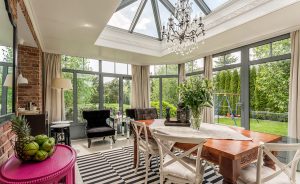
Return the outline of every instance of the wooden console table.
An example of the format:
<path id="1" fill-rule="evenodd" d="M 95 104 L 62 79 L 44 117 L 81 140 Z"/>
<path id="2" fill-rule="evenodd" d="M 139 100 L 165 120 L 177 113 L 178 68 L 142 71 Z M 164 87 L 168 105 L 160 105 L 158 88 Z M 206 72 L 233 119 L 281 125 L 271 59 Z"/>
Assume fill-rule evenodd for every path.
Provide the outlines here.
<path id="1" fill-rule="evenodd" d="M 3 184 L 46 184 L 44 183 L 51 184 L 57 184 L 62 182 L 68 184 L 75 184 L 75 169 L 76 153 L 74 149 L 68 146 L 62 145 L 57 145 L 56 150 L 52 157 L 48 158 L 44 161 L 40 162 L 22 162 L 14 156 L 12 157 L 3 164 L 0 170 L 0 183 Z"/>
<path id="2" fill-rule="evenodd" d="M 258 148 L 261 141 L 266 143 L 271 142 L 277 142 L 281 140 L 281 136 L 274 135 L 246 130 L 236 127 L 237 128 L 231 127 L 235 130 L 239 132 L 245 136 L 254 139 L 251 141 L 223 140 L 211 139 L 207 139 L 207 141 L 204 145 L 202 151 L 201 157 L 215 164 L 219 165 L 220 169 L 220 174 L 222 174 L 224 178 L 223 181 L 224 184 L 237 184 L 237 178 L 239 177 L 241 168 L 243 168 L 257 159 L 258 152 Z M 159 119 L 153 120 L 138 120 L 138 122 L 142 122 L 149 126 L 154 123 L 158 123 L 165 120 Z M 174 146 L 183 150 L 188 150 L 195 145 L 183 144 L 178 144 L 178 143 Z M 136 138 L 134 135 L 134 167 L 137 163 L 137 159 Z M 274 167 L 274 164 L 267 156 L 264 160 L 265 165 L 270 167 Z M 148 135 L 151 135 L 150 130 Z"/>

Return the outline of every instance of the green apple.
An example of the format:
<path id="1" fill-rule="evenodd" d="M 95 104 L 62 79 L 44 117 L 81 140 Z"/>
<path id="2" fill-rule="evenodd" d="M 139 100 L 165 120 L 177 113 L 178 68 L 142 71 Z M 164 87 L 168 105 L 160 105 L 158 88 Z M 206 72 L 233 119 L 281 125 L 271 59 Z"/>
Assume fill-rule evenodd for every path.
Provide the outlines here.
<path id="1" fill-rule="evenodd" d="M 47 140 L 42 144 L 41 149 L 48 152 L 52 149 L 54 145 L 52 144 L 52 140 L 49 139 Z"/>
<path id="2" fill-rule="evenodd" d="M 48 153 L 48 157 L 51 157 L 55 151 L 55 147 L 53 147 Z"/>
<path id="3" fill-rule="evenodd" d="M 48 136 L 46 135 L 43 134 L 35 136 L 35 142 L 36 142 L 40 145 L 42 145 L 47 139 L 48 141 Z"/>
<path id="4" fill-rule="evenodd" d="M 52 146 L 56 145 L 55 144 L 55 139 L 52 137 L 50 137 L 49 140 L 50 141 Z"/>
<path id="5" fill-rule="evenodd" d="M 37 161 L 41 161 L 45 160 L 48 156 L 48 153 L 47 152 L 43 150 L 38 150 L 40 151 L 37 151 L 34 157 L 35 160 Z"/>
<path id="6" fill-rule="evenodd" d="M 39 150 L 39 145 L 35 142 L 33 141 L 29 143 L 24 145 L 23 149 L 23 153 L 27 156 L 31 156 L 35 155 L 38 150 Z"/>

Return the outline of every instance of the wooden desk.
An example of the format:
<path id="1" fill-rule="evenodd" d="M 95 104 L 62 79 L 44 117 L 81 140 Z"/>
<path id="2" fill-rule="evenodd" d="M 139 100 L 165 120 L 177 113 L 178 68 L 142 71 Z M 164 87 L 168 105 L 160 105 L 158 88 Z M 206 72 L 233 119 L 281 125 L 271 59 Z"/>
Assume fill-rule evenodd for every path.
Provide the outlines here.
<path id="1" fill-rule="evenodd" d="M 245 141 L 227 140 L 223 140 L 207 139 L 207 141 L 203 147 L 202 154 L 203 159 L 207 160 L 215 164 L 219 165 L 220 169 L 220 174 L 222 174 L 224 178 L 223 183 L 226 184 L 236 184 L 240 173 L 241 168 L 246 166 L 257 159 L 258 152 L 258 148 L 261 142 L 277 142 L 281 140 L 281 136 L 274 135 L 263 133 L 255 132 L 238 128 L 232 128 L 237 131 L 238 131 L 244 135 L 253 139 L 253 141 Z M 195 145 L 183 144 L 178 144 L 178 143 L 174 145 L 180 149 L 187 150 Z M 137 163 L 137 158 L 136 139 L 134 135 L 134 167 Z M 274 163 L 270 159 L 266 157 L 264 160 L 265 165 L 270 167 L 274 167 Z M 139 120 L 139 122 L 147 123 L 147 127 L 148 126 L 155 122 L 153 120 Z M 154 120 L 156 121 L 163 121 L 165 120 Z"/>

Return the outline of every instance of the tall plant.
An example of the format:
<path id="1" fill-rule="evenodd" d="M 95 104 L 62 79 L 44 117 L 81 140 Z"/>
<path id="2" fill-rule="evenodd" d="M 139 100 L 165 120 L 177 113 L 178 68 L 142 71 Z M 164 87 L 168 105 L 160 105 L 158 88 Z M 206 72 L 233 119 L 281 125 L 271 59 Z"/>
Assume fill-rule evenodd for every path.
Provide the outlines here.
<path id="1" fill-rule="evenodd" d="M 209 80 L 196 77 L 191 77 L 179 85 L 179 94 L 181 102 L 182 102 L 191 109 L 193 120 L 193 124 L 194 128 L 198 128 L 200 127 L 200 123 L 202 119 L 202 112 L 204 107 L 212 107 L 213 105 L 213 99 L 212 95 L 213 87 L 212 82 Z"/>

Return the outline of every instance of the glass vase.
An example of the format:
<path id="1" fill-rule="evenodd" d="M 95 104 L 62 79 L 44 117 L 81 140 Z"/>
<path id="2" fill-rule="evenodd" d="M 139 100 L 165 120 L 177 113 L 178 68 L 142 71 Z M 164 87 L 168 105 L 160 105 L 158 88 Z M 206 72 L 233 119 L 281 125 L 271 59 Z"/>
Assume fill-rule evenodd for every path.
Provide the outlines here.
<path id="1" fill-rule="evenodd" d="M 191 124 L 193 129 L 198 130 L 199 130 L 201 125 L 203 114 L 203 108 L 199 108 L 199 109 L 192 111 Z"/>

